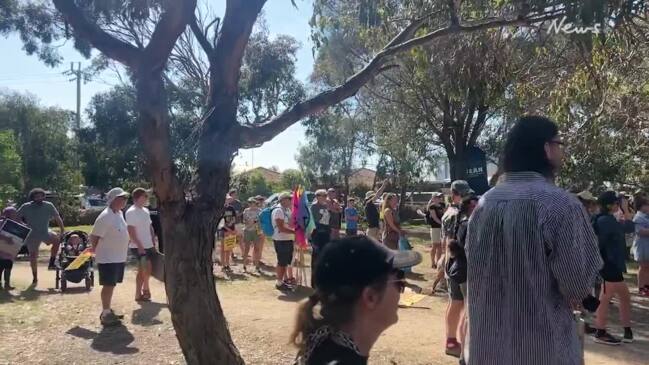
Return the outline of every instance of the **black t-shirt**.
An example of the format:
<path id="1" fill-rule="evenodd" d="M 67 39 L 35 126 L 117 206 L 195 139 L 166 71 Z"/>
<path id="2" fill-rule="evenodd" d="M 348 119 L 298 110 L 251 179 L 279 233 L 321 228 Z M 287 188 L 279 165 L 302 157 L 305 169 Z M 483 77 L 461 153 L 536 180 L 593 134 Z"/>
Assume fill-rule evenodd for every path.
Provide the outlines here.
<path id="1" fill-rule="evenodd" d="M 231 230 L 234 230 L 235 228 L 237 217 L 237 213 L 235 208 L 231 206 L 226 206 L 224 212 L 223 218 L 224 227 L 226 227 Z M 225 231 L 225 229 L 222 230 Z"/>
<path id="2" fill-rule="evenodd" d="M 374 205 L 374 200 L 371 199 L 366 201 L 365 206 L 365 214 L 369 229 L 370 228 L 379 228 L 379 224 L 380 218 L 379 212 L 375 204 Z"/>
<path id="3" fill-rule="evenodd" d="M 431 205 L 425 214 L 426 216 L 426 221 L 430 226 L 432 228 L 441 228 L 441 224 L 436 222 L 431 216 L 432 212 L 435 212 L 435 214 L 440 221 L 440 223 L 445 210 L 445 208 L 443 204 L 437 204 L 435 205 Z"/>
<path id="4" fill-rule="evenodd" d="M 347 347 L 338 344 L 330 339 L 326 339 L 315 348 L 304 364 L 307 365 L 327 365 L 331 364 L 342 365 L 367 365 L 368 358 L 362 356 L 355 351 Z"/>

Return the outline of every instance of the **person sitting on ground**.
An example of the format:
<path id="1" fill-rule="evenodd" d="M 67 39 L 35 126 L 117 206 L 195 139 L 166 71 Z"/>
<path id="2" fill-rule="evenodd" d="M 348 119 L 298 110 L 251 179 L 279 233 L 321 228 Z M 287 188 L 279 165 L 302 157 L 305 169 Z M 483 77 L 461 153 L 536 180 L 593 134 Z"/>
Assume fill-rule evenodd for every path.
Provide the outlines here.
<path id="1" fill-rule="evenodd" d="M 294 331 L 291 335 L 291 342 L 299 348 L 295 364 L 300 365 L 327 365 L 331 364 L 350 365 L 367 364 L 371 349 L 383 332 L 398 321 L 398 306 L 400 295 L 405 289 L 406 283 L 402 269 L 413 266 L 421 262 L 421 255 L 415 251 L 392 251 L 375 241 L 365 236 L 355 236 L 332 242 L 322 251 L 315 274 L 316 292 L 300 305 Z M 314 313 L 317 305 L 319 309 L 319 316 Z"/>
<path id="2" fill-rule="evenodd" d="M 344 211 L 345 215 L 346 225 L 346 236 L 353 236 L 357 235 L 358 231 L 358 222 L 359 218 L 357 209 L 354 206 L 356 202 L 355 198 L 349 198 L 347 202 L 347 206 Z"/>
<path id="3" fill-rule="evenodd" d="M 600 296 L 600 304 L 596 312 L 596 326 L 595 342 L 610 345 L 619 345 L 621 341 L 608 333 L 606 327 L 610 302 L 613 297 L 617 297 L 620 304 L 619 312 L 622 326 L 624 327 L 624 335 L 622 341 L 629 343 L 633 342 L 633 335 L 630 325 L 630 319 L 631 307 L 629 290 L 623 275 L 626 271 L 626 247 L 625 234 L 634 232 L 635 228 L 633 221 L 633 215 L 629 210 L 628 202 L 624 196 L 620 196 L 612 191 L 607 191 L 599 195 L 598 202 L 601 208 L 600 214 L 594 218 L 594 228 L 598 238 L 600 251 L 604 264 L 600 274 L 604 281 Z M 621 211 L 620 220 L 614 217 Z"/>
<path id="4" fill-rule="evenodd" d="M 248 207 L 243 212 L 244 232 L 243 230 L 244 249 L 243 254 L 244 260 L 243 267 L 245 272 L 247 271 L 247 267 L 250 262 L 248 255 L 252 247 L 253 251 L 253 263 L 257 273 L 261 273 L 259 259 L 261 256 L 260 249 L 261 243 L 259 239 L 261 229 L 259 225 L 259 215 L 261 211 L 256 198 L 252 197 L 248 199 Z"/>
<path id="5" fill-rule="evenodd" d="M 0 258 L 0 289 L 11 290 L 16 289 L 10 284 L 11 278 L 11 274 L 13 266 L 13 260 L 6 258 Z M 15 207 L 10 206 L 3 209 L 2 214 L 0 217 L 0 226 L 3 220 L 8 219 L 18 222 L 19 218 Z M 4 286 L 2 286 L 2 280 L 4 277 Z"/>

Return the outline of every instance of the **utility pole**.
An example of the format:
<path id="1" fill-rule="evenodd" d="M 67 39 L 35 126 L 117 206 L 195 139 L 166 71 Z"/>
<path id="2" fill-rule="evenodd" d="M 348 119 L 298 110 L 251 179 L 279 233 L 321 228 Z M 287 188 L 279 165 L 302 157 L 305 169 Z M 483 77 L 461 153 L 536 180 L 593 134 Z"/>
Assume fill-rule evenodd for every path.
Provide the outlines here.
<path id="1" fill-rule="evenodd" d="M 77 132 L 81 127 L 81 110 L 80 112 L 81 104 L 81 62 L 76 63 L 78 64 L 77 70 L 74 70 L 74 62 L 71 62 L 71 68 L 70 72 L 75 76 L 77 87 L 76 113 L 76 125 Z"/>
<path id="2" fill-rule="evenodd" d="M 77 93 L 76 105 L 75 128 L 75 135 L 78 143 L 79 141 L 79 132 L 81 128 L 81 83 L 82 77 L 81 66 L 81 62 L 77 62 L 77 69 L 75 70 L 74 66 L 74 62 L 71 62 L 70 71 L 64 73 L 74 77 L 68 81 L 76 81 Z M 79 155 L 77 152 L 76 157 L 77 155 L 76 161 L 77 169 L 80 165 Z"/>

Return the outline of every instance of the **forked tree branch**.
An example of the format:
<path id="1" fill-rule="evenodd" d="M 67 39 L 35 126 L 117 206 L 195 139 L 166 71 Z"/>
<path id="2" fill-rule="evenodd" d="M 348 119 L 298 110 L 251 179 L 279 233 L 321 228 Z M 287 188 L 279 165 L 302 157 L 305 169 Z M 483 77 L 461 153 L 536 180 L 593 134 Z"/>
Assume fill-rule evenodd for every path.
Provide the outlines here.
<path id="1" fill-rule="evenodd" d="M 180 1 L 165 1 L 162 15 L 153 32 L 149 42 L 144 50 L 142 65 L 148 69 L 157 72 L 162 72 L 171 53 L 179 37 L 185 30 L 187 25 L 194 16 L 194 12 L 196 7 L 196 0 L 184 0 Z"/>
<path id="2" fill-rule="evenodd" d="M 206 54 L 209 60 L 213 56 L 214 52 L 214 48 L 208 39 L 206 35 L 199 25 L 196 16 L 193 16 L 189 24 L 191 30 L 194 35 Z M 215 22 L 218 18 L 214 20 Z"/>
<path id="3" fill-rule="evenodd" d="M 63 16 L 68 23 L 71 24 L 74 31 L 79 37 L 88 41 L 96 48 L 106 56 L 119 62 L 128 67 L 134 67 L 137 65 L 141 52 L 138 48 L 131 44 L 120 40 L 114 37 L 103 30 L 96 24 L 88 20 L 80 9 L 75 4 L 75 2 L 68 0 L 53 0 L 55 7 Z"/>
<path id="4" fill-rule="evenodd" d="M 341 85 L 324 91 L 313 97 L 297 104 L 287 109 L 268 122 L 260 125 L 238 125 L 238 130 L 235 134 L 239 139 L 240 146 L 246 148 L 256 147 L 270 140 L 293 124 L 310 115 L 316 114 L 354 95 L 375 76 L 379 73 L 384 65 L 392 56 L 419 46 L 427 45 L 439 38 L 453 34 L 466 33 L 508 26 L 528 26 L 535 23 L 561 16 L 563 12 L 553 12 L 549 14 L 543 14 L 530 16 L 525 18 L 519 17 L 512 19 L 499 18 L 466 24 L 451 25 L 431 32 L 422 36 L 410 39 L 406 35 L 415 33 L 418 28 L 411 24 L 403 30 L 390 42 L 361 70 L 349 78 Z M 421 19 L 414 22 L 420 22 L 419 27 L 424 24 Z"/>

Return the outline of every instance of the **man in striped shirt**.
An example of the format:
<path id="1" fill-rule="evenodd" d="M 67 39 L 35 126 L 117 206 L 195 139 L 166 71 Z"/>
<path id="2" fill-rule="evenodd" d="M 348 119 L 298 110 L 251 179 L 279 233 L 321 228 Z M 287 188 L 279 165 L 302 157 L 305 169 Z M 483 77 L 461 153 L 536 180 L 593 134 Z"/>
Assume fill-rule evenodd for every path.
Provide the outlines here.
<path id="1" fill-rule="evenodd" d="M 553 179 L 562 162 L 563 148 L 556 124 L 543 117 L 522 117 L 512 129 L 507 138 L 502 163 L 504 174 L 497 185 L 483 196 L 470 221 L 466 246 L 468 269 L 468 314 L 469 328 L 464 352 L 466 364 L 531 365 L 580 365 L 583 358 L 570 303 L 579 303 L 588 295 L 602 263 L 597 246 L 597 240 L 585 210 L 575 197 L 554 185 Z"/>

